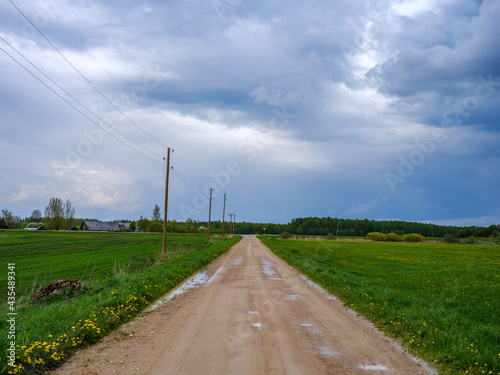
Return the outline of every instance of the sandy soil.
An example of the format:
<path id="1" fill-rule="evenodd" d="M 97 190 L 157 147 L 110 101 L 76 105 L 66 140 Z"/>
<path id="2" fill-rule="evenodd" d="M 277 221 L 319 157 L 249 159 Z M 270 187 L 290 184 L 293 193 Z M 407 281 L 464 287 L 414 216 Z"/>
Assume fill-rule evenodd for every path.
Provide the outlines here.
<path id="1" fill-rule="evenodd" d="M 424 363 L 418 363 L 366 321 L 344 307 L 342 303 L 305 280 L 292 268 L 278 258 L 254 236 L 245 236 L 242 240 L 209 267 L 207 281 L 138 318 L 107 337 L 100 343 L 78 352 L 54 374 L 300 374 L 434 374 Z"/>

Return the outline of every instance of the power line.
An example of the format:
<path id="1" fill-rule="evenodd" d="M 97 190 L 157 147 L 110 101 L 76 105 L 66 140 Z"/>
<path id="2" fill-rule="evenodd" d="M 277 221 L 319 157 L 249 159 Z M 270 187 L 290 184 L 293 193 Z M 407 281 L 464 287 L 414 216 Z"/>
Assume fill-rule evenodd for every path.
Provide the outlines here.
<path id="1" fill-rule="evenodd" d="M 2 37 L 0 35 L 0 39 L 2 40 L 17 53 L 26 61 L 37 70 L 51 82 L 67 95 L 93 115 L 103 123 L 121 135 L 125 138 L 139 147 L 157 156 L 162 157 L 163 156 L 152 151 L 139 144 L 112 126 L 91 110 L 72 95 L 51 78 L 27 58 L 7 41 Z"/>
<path id="2" fill-rule="evenodd" d="M 86 78 L 84 74 L 73 64 L 69 60 L 45 35 L 22 11 L 12 0 L 8 0 L 13 6 L 34 28 L 47 42 L 82 78 L 105 100 L 125 118 L 145 134 L 161 145 L 168 148 L 168 146 L 158 140 L 143 129 L 125 114 L 98 89 L 90 80 Z M 178 155 L 175 154 L 179 162 L 193 180 L 203 189 L 203 185 L 191 174 Z M 93 114 L 102 121 L 105 122 L 77 100 L 58 85 L 57 86 L 83 107 Z M 161 157 L 163 156 L 149 150 L 133 141 L 123 134 L 117 131 L 119 133 L 138 146 L 157 156 Z M 37 68 L 40 72 L 50 79 L 50 78 Z M 27 61 L 31 63 L 28 59 Z M 56 83 L 51 80 L 51 82 Z"/>
<path id="3" fill-rule="evenodd" d="M 1 50 L 8 56 L 25 70 L 46 87 L 61 99 L 86 118 L 107 133 L 120 142 L 134 151 L 151 160 L 157 163 L 164 164 L 152 158 L 138 150 L 134 148 L 117 137 L 108 131 L 82 111 L 71 103 L 52 88 L 44 82 L 32 72 L 1 47 L 0 46 L 0 50 Z"/>
<path id="4" fill-rule="evenodd" d="M 123 116 L 131 123 L 135 126 L 145 134 L 158 143 L 164 147 L 168 147 L 143 129 L 136 123 L 131 119 L 124 113 L 112 102 L 93 84 L 73 65 L 55 45 L 43 34 L 41 30 L 36 27 L 31 21 L 16 5 L 12 0 L 9 0 L 10 2 L 16 9 L 35 29 L 59 54 L 88 84 L 103 98 Z"/>
<path id="5" fill-rule="evenodd" d="M 176 170 L 174 167 L 171 167 L 172 170 L 179 178 L 189 190 L 194 192 L 195 190 L 192 186 L 187 183 Z M 222 202 L 217 197 L 213 196 L 212 199 L 218 202 Z"/>
<path id="6" fill-rule="evenodd" d="M 186 186 L 187 187 L 192 191 L 193 191 L 193 188 L 181 177 L 175 169 L 175 168 L 172 167 L 172 170 Z"/>
<path id="7" fill-rule="evenodd" d="M 186 171 L 191 178 L 203 189 L 204 188 L 202 184 L 195 178 L 193 176 L 189 171 L 182 161 L 178 155 L 178 153 L 174 153 L 174 155 L 175 155 L 182 166 Z"/>

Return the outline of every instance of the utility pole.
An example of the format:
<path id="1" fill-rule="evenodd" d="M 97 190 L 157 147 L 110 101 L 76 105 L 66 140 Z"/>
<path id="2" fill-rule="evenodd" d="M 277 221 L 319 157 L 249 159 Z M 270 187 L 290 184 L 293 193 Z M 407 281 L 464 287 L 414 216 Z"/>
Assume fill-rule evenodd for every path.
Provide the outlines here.
<path id="1" fill-rule="evenodd" d="M 236 216 L 237 215 L 233 214 L 234 219 L 233 230 L 233 236 L 235 232 L 235 230 L 236 218 L 235 220 Z"/>
<path id="2" fill-rule="evenodd" d="M 233 222 L 232 219 L 234 214 L 228 214 L 230 217 L 230 221 L 229 234 L 232 235 L 233 231 L 233 224 L 232 226 Z"/>
<path id="3" fill-rule="evenodd" d="M 222 230 L 222 238 L 224 238 L 224 228 L 225 212 L 226 195 L 226 193 L 224 193 L 224 197 L 223 212 Z"/>
<path id="4" fill-rule="evenodd" d="M 208 242 L 210 238 L 210 232 L 211 216 L 211 211 L 212 195 L 212 188 L 210 188 L 210 197 L 209 208 L 209 212 L 208 229 Z"/>
<path id="5" fill-rule="evenodd" d="M 339 219 L 337 227 L 336 236 L 337 237 L 338 237 L 339 225 L 340 227 L 342 237 L 343 235 L 343 231 L 342 227 L 341 220 Z"/>
<path id="6" fill-rule="evenodd" d="M 169 177 L 170 163 L 170 148 L 168 148 L 167 151 L 167 159 L 166 180 L 165 196 L 164 213 L 164 224 L 163 237 L 163 241 L 162 254 L 166 254 L 166 245 L 167 223 L 167 218 L 168 196 Z"/>

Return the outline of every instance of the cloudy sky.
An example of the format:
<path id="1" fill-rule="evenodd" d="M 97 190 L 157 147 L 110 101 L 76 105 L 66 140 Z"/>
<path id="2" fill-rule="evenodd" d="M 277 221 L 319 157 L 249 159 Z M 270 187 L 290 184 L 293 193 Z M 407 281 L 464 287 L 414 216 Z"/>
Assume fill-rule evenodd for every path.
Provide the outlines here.
<path id="1" fill-rule="evenodd" d="M 37 208 L 43 211 L 51 197 L 72 200 L 78 217 L 105 219 L 134 219 L 151 216 L 155 203 L 163 208 L 167 147 L 172 147 L 168 219 L 208 220 L 208 188 L 214 188 L 213 218 L 222 219 L 223 193 L 227 193 L 226 213 L 235 213 L 237 221 L 285 223 L 296 217 L 321 216 L 419 221 L 463 225 L 500 224 L 500 1 L 451 0 L 259 1 L 238 0 L 174 1 L 13 0 L 0 3 L 0 206 L 24 218 Z"/>

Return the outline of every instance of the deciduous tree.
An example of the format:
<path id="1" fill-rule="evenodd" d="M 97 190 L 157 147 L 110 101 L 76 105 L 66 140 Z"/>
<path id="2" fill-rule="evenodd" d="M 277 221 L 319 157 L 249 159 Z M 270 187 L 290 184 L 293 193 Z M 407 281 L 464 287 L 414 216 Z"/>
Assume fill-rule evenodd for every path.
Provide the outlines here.
<path id="1" fill-rule="evenodd" d="M 149 227 L 150 223 L 148 219 L 141 216 L 141 217 L 137 222 L 137 229 L 143 232 L 147 232 L 149 229 Z"/>
<path id="2" fill-rule="evenodd" d="M 31 214 L 30 219 L 31 222 L 40 222 L 42 218 L 42 213 L 39 209 L 35 209 Z"/>
<path id="3" fill-rule="evenodd" d="M 1 224 L 5 223 L 5 228 L 3 229 L 13 229 L 17 228 L 18 219 L 17 218 L 13 216 L 12 212 L 6 209 L 3 209 L 1 215 L 2 220 L 3 218 L 3 223 Z"/>
<path id="4" fill-rule="evenodd" d="M 153 221 L 159 221 L 161 218 L 160 207 L 157 205 L 159 204 L 155 204 L 153 211 L 152 218 Z"/>
<path id="5" fill-rule="evenodd" d="M 64 218 L 65 212 L 64 205 L 62 200 L 58 198 L 50 198 L 48 206 L 45 209 L 45 216 L 46 220 L 47 228 L 48 229 L 58 230 L 63 229 L 64 223 Z"/>
<path id="6" fill-rule="evenodd" d="M 137 222 L 133 221 L 131 222 L 130 223 L 129 227 L 130 231 L 131 231 L 135 232 L 136 230 L 136 223 Z"/>
<path id="7" fill-rule="evenodd" d="M 71 202 L 69 198 L 67 200 L 64 207 L 65 217 L 65 225 L 66 229 L 70 229 L 74 224 L 75 207 L 74 207 Z"/>

